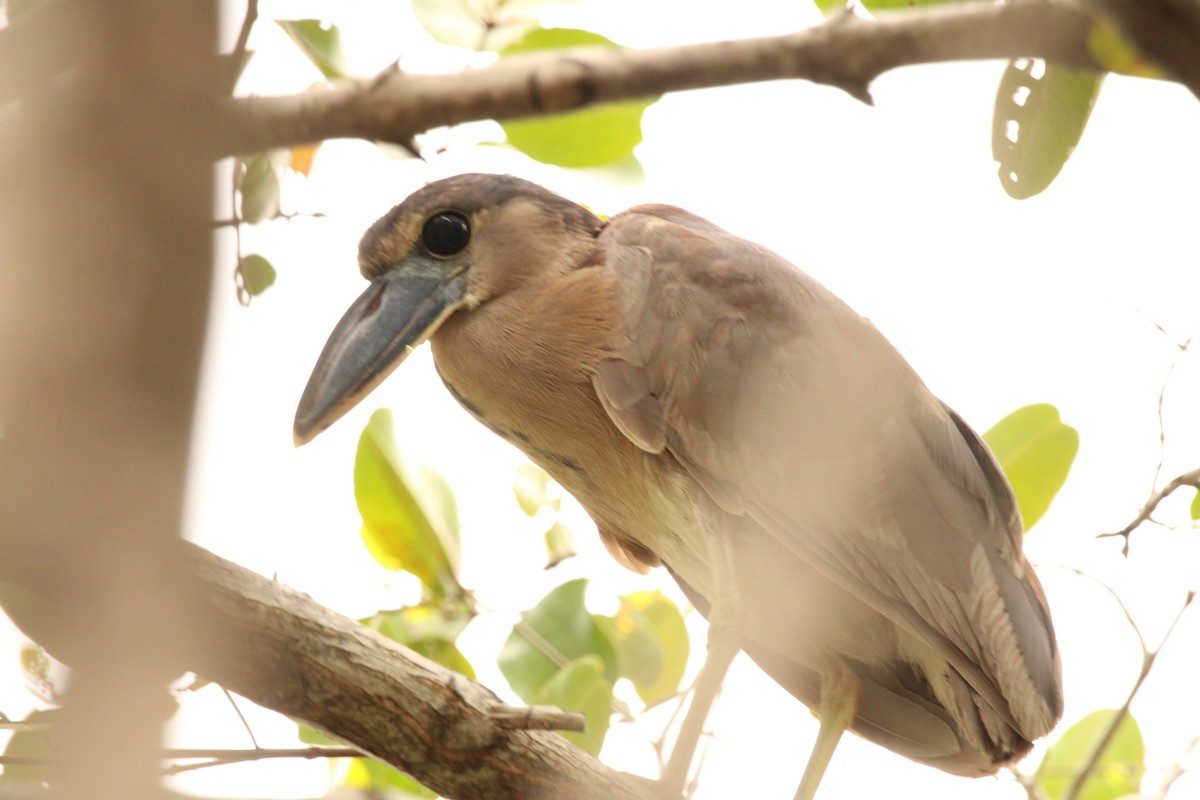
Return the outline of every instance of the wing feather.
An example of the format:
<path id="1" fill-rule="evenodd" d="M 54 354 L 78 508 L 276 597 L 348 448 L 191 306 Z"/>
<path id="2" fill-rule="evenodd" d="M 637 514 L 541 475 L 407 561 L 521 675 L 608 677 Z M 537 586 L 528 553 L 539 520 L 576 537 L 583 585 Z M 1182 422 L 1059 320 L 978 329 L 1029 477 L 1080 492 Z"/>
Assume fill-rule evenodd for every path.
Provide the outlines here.
<path id="1" fill-rule="evenodd" d="M 932 396 L 908 365 L 874 327 L 812 279 L 775 254 L 679 210 L 659 206 L 637 208 L 613 218 L 601 236 L 607 265 L 617 273 L 622 295 L 624 343 L 596 372 L 593 384 L 608 414 L 627 437 L 649 453 L 668 452 L 726 513 L 749 515 L 795 556 L 923 642 L 947 662 L 970 690 L 971 700 L 950 684 L 932 687 L 940 702 L 965 720 L 968 701 L 982 706 L 984 729 L 1009 725 L 1028 740 L 1048 732 L 1062 711 L 1058 657 L 1041 590 L 1020 549 L 1022 531 L 1012 492 L 986 446 L 959 417 Z"/>

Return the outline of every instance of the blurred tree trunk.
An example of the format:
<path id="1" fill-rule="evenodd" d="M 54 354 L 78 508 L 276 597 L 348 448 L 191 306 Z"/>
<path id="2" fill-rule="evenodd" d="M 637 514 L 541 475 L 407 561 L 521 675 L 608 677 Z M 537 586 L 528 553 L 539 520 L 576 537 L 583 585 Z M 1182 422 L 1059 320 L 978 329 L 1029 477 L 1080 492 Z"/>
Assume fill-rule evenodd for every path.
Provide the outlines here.
<path id="1" fill-rule="evenodd" d="M 165 684 L 179 673 L 182 634 L 200 621 L 183 606 L 177 546 L 190 434 L 210 285 L 211 146 L 205 146 L 215 93 L 216 5 L 209 0 L 85 2 L 43 0 L 0 32 L 0 360 L 0 581 L 51 600 L 58 610 L 51 624 L 69 629 L 73 672 L 66 700 L 66 724 L 56 748 L 64 796 L 128 800 L 159 796 L 161 729 L 170 709 Z M 14 613 L 45 614 L 36 603 Z"/>

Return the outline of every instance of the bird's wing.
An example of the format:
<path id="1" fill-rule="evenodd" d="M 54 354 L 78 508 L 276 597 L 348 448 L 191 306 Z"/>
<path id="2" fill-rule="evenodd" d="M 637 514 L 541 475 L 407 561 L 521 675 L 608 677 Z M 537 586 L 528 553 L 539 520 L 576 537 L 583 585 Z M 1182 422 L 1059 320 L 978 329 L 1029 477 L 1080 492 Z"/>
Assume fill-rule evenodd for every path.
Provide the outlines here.
<path id="1" fill-rule="evenodd" d="M 624 337 L 617 354 L 599 364 L 593 383 L 609 415 L 626 436 L 648 452 L 669 452 L 726 512 L 749 515 L 798 557 L 933 648 L 1000 718 L 1030 740 L 1048 731 L 1057 719 L 1061 704 L 1056 647 L 1041 591 L 1020 550 L 1021 526 L 1012 492 L 987 448 L 968 426 L 931 395 L 905 361 L 871 325 L 810 277 L 765 248 L 735 237 L 686 211 L 663 206 L 643 206 L 613 218 L 599 239 L 606 263 L 616 273 L 622 299 Z"/>

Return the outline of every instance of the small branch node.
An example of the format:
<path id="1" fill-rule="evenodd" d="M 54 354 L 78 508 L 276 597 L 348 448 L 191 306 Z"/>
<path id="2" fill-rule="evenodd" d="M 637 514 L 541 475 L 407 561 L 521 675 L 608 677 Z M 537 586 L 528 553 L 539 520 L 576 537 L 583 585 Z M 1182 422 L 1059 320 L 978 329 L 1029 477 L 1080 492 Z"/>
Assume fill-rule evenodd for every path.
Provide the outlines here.
<path id="1" fill-rule="evenodd" d="M 486 711 L 488 717 L 502 730 L 548 730 L 584 732 L 586 720 L 582 713 L 564 710 L 553 706 L 533 706 L 525 708 L 519 708 L 498 704 Z"/>

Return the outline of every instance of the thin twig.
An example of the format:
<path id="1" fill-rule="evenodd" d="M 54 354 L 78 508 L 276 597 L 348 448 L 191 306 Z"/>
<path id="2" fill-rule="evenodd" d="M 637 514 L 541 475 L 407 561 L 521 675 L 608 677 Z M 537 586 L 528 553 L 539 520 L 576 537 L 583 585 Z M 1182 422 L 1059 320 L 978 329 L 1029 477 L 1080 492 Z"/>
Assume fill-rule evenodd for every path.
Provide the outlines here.
<path id="1" fill-rule="evenodd" d="M 1177 490 L 1185 486 L 1189 486 L 1200 490 L 1200 467 L 1179 475 L 1166 484 L 1162 489 L 1152 494 L 1132 521 L 1122 529 L 1115 532 L 1099 534 L 1097 538 L 1122 537 L 1126 540 L 1124 551 L 1127 555 L 1128 545 L 1128 536 L 1140 525 L 1150 520 L 1152 515 L 1160 503 Z"/>
<path id="2" fill-rule="evenodd" d="M 1149 800 L 1164 800 L 1174 783 L 1187 772 L 1187 768 L 1184 764 L 1188 757 L 1195 752 L 1200 745 L 1200 736 L 1191 740 L 1188 745 L 1176 760 L 1166 769 L 1157 791 L 1151 796 Z"/>
<path id="3" fill-rule="evenodd" d="M 1134 620 L 1129 610 L 1115 589 L 1100 579 L 1078 568 L 1059 564 L 1052 567 L 1067 571 L 1091 581 L 1106 591 L 1114 600 L 1124 615 L 1131 629 L 1138 640 L 1139 646 L 1143 653 L 1147 652 L 1147 647 L 1145 639 L 1139 627 Z"/>
<path id="4" fill-rule="evenodd" d="M 168 748 L 160 752 L 163 760 L 189 760 L 204 759 L 204 764 L 176 765 L 163 770 L 167 775 L 204 767 L 276 759 L 299 758 L 307 759 L 324 758 L 370 757 L 355 748 L 343 746 L 311 746 L 303 748 L 262 748 L 248 749 L 200 748 Z M 56 758 L 43 756 L 0 755 L 0 767 L 19 766 L 44 766 L 56 763 Z"/>
<path id="5" fill-rule="evenodd" d="M 1184 602 L 1157 647 L 1152 651 L 1143 650 L 1143 663 L 1138 677 L 1121 707 L 1114 713 L 1102 735 L 1094 743 L 1081 769 L 1076 772 L 1061 800 L 1076 800 L 1097 766 L 1104 752 L 1115 736 L 1121 724 L 1128 715 L 1131 704 L 1148 676 L 1158 656 L 1176 628 L 1178 623 L 1195 598 L 1196 593 L 1190 590 L 1186 596 Z"/>
<path id="6" fill-rule="evenodd" d="M 239 73 L 246 57 L 248 41 L 251 31 L 258 18 L 258 0 L 247 0 L 247 8 L 239 34 L 232 53 L 234 67 Z"/>
<path id="7" fill-rule="evenodd" d="M 225 687 L 221 686 L 222 691 L 240 720 L 248 735 L 254 748 L 257 750 L 261 748 L 255 737 L 249 724 L 233 696 Z"/>
<path id="8" fill-rule="evenodd" d="M 529 625 L 520 619 L 514 626 L 514 631 L 520 635 L 529 644 L 561 670 L 567 667 L 571 661 L 554 646 Z M 610 703 L 610 710 L 621 717 L 623 721 L 632 721 L 633 715 L 628 705 L 613 696 Z"/>

